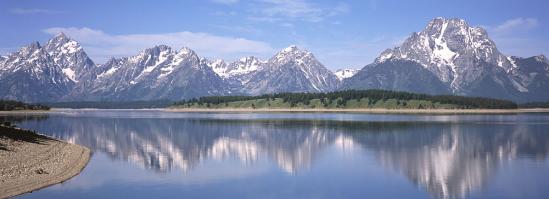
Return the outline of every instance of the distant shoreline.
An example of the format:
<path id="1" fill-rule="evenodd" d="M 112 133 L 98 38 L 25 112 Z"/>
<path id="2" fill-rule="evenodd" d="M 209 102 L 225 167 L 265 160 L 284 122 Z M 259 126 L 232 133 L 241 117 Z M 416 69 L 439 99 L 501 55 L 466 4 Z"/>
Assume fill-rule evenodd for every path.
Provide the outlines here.
<path id="1" fill-rule="evenodd" d="M 79 174 L 87 165 L 90 158 L 90 150 L 85 147 L 52 138 L 26 130 L 15 128 L 0 126 L 0 156 L 0 198 L 6 198 L 15 196 L 41 189 L 56 184 L 63 182 Z"/>
<path id="2" fill-rule="evenodd" d="M 4 111 L 0 111 L 0 114 L 19 114 L 36 113 L 48 113 L 53 112 L 51 111 L 55 109 L 51 109 L 49 110 L 20 110 Z"/>
<path id="3" fill-rule="evenodd" d="M 166 108 L 165 110 L 169 112 L 330 112 L 343 113 L 347 112 L 352 113 L 374 113 L 385 114 L 389 113 L 400 114 L 500 114 L 523 113 L 549 113 L 549 108 L 516 109 L 380 109 L 376 108 L 370 109 L 316 109 L 286 108 L 279 108 L 281 109 L 274 108 L 266 109 L 260 108 L 256 109 L 250 108 L 210 108 L 212 109 L 204 108 Z"/>
<path id="4" fill-rule="evenodd" d="M 396 109 L 368 108 L 360 109 L 352 108 L 348 109 L 342 108 L 327 109 L 321 108 L 255 108 L 257 109 L 249 108 L 179 108 L 169 107 L 167 108 L 157 108 L 135 109 L 107 109 L 85 108 L 81 109 L 63 108 L 53 108 L 48 111 L 29 110 L 7 111 L 0 111 L 0 115 L 39 114 L 58 113 L 62 111 L 71 110 L 93 111 L 98 110 L 121 111 L 144 111 L 151 110 L 171 112 L 205 112 L 244 113 L 248 112 L 252 113 L 269 112 L 273 113 L 278 112 L 301 112 L 320 113 L 324 112 L 329 113 L 361 113 L 384 114 L 502 114 L 525 113 L 549 113 L 549 108 L 530 108 L 508 109 L 403 109 Z"/>

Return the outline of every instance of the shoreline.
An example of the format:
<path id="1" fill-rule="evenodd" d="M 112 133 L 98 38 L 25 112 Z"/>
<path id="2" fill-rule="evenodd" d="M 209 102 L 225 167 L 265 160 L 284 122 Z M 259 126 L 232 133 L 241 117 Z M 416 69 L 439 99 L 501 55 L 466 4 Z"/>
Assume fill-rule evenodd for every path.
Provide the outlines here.
<path id="1" fill-rule="evenodd" d="M 85 168 L 89 161 L 91 153 L 88 148 L 49 137 L 26 130 L 15 128 L 11 128 L 0 126 L 0 198 L 7 198 L 31 192 L 66 181 L 79 174 Z"/>
<path id="2" fill-rule="evenodd" d="M 215 108 L 209 109 L 205 108 L 166 108 L 165 111 L 170 112 L 202 112 L 206 113 L 215 112 L 234 113 L 257 112 L 308 112 L 312 113 L 316 112 L 337 113 L 361 113 L 384 114 L 503 114 L 526 113 L 549 113 L 549 108 L 518 109 L 381 109 L 377 108 L 369 109 L 312 109 L 290 108 L 280 108 L 264 109 L 260 108 L 256 109 L 248 108 L 221 108 L 217 109 Z"/>
<path id="3" fill-rule="evenodd" d="M 0 115 L 24 115 L 28 114 L 35 115 L 43 114 L 58 113 L 69 110 L 94 111 L 99 110 L 122 111 L 151 111 L 149 110 L 170 112 L 209 113 L 219 112 L 226 113 L 259 113 L 263 112 L 268 113 L 300 113 L 298 112 L 307 113 L 359 113 L 382 114 L 506 114 L 529 113 L 549 113 L 549 108 L 529 108 L 507 109 L 395 109 L 373 108 L 348 108 L 350 109 L 340 108 L 329 109 L 321 108 L 255 108 L 257 109 L 249 108 L 178 108 L 169 107 L 165 108 L 130 109 L 104 109 L 86 108 L 82 109 L 60 108 L 53 108 L 47 111 L 26 110 L 10 111 L 0 111 Z"/>
<path id="4" fill-rule="evenodd" d="M 52 109 L 48 110 L 20 110 L 4 111 L 0 111 L 0 114 L 19 114 L 34 113 L 38 113 L 42 114 L 42 113 L 44 114 L 52 112 Z"/>

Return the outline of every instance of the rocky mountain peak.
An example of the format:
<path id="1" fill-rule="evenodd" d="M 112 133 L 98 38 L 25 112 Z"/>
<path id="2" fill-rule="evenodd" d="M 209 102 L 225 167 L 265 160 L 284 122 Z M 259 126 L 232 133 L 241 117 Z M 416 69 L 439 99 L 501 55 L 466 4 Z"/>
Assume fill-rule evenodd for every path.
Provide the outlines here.
<path id="1" fill-rule="evenodd" d="M 293 45 L 290 46 L 282 50 L 273 57 L 270 61 L 272 62 L 276 62 L 282 64 L 284 64 L 290 62 L 295 62 L 299 65 L 304 65 L 300 63 L 302 63 L 310 61 L 316 61 L 316 59 L 313 54 L 306 50 L 298 48 L 297 46 Z"/>
<path id="2" fill-rule="evenodd" d="M 60 32 L 58 33 L 53 37 L 56 38 L 68 38 L 64 32 Z"/>
<path id="3" fill-rule="evenodd" d="M 299 51 L 299 48 L 295 45 L 291 45 L 281 50 L 281 53 L 286 53 L 295 51 Z"/>
<path id="4" fill-rule="evenodd" d="M 179 60 L 187 59 L 191 59 L 197 62 L 199 62 L 201 59 L 196 52 L 191 49 L 187 47 L 184 47 L 177 51 L 175 56 L 176 62 Z"/>
<path id="5" fill-rule="evenodd" d="M 65 43 L 69 41 L 71 39 L 67 36 L 62 32 L 61 32 L 57 34 L 47 42 L 50 43 Z"/>
<path id="6" fill-rule="evenodd" d="M 95 65 L 87 55 L 80 44 L 66 35 L 62 32 L 57 34 L 47 42 L 44 48 L 47 53 L 53 60 L 56 65 L 60 66 L 64 74 L 71 80 L 75 82 L 78 82 L 84 79 L 87 81 L 91 81 L 95 75 L 94 71 Z"/>
<path id="7" fill-rule="evenodd" d="M 46 49 L 50 55 L 56 56 L 60 54 L 70 54 L 77 53 L 82 51 L 82 47 L 81 46 L 77 41 L 73 40 L 65 35 L 64 33 L 59 33 L 48 41 L 45 46 Z"/>
<path id="8" fill-rule="evenodd" d="M 281 50 L 275 57 L 279 58 L 277 59 L 288 57 L 296 57 L 301 56 L 312 55 L 309 51 L 302 49 L 301 49 L 295 45 L 291 45 Z"/>
<path id="9" fill-rule="evenodd" d="M 42 63 L 50 59 L 48 55 L 43 47 L 39 42 L 33 42 L 23 47 L 18 51 L 7 56 L 5 60 L 4 67 L 11 68 L 19 64 L 22 67 L 17 67 L 15 68 L 27 67 L 31 67 L 31 63 L 38 62 Z"/>
<path id="10" fill-rule="evenodd" d="M 26 56 L 27 56 L 33 53 L 42 48 L 39 42 L 35 41 L 36 42 L 31 42 L 31 43 L 24 47 L 19 51 L 21 55 Z"/>
<path id="11" fill-rule="evenodd" d="M 188 47 L 184 47 L 180 49 L 179 52 L 181 54 L 196 55 L 196 52 L 191 49 Z"/>
<path id="12" fill-rule="evenodd" d="M 278 53 L 280 54 L 311 54 L 308 50 L 301 48 L 295 45 L 291 45 L 283 49 Z"/>
<path id="13" fill-rule="evenodd" d="M 147 54 L 155 55 L 159 55 L 162 52 L 170 52 L 172 51 L 171 47 L 170 47 L 166 45 L 158 45 L 156 46 L 151 48 L 145 49 L 144 53 Z"/>
<path id="14" fill-rule="evenodd" d="M 464 31 L 470 27 L 466 21 L 462 19 L 457 18 L 453 18 L 449 19 L 441 17 L 438 17 L 430 21 L 423 31 L 433 35 L 441 36 L 439 35 L 445 33 L 444 29 L 448 28 L 453 29 L 464 30 Z"/>

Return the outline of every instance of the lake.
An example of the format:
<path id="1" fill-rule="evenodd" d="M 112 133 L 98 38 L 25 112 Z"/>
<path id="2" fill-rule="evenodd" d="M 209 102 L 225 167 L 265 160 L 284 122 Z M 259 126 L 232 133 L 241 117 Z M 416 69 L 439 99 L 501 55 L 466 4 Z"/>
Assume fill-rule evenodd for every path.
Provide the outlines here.
<path id="1" fill-rule="evenodd" d="M 58 110 L 47 114 L 2 116 L 0 120 L 16 121 L 19 127 L 36 130 L 47 135 L 89 147 L 93 152 L 90 162 L 81 174 L 61 184 L 19 196 L 21 198 L 254 198 L 549 198 L 549 192 L 549 114 L 540 113 L 495 115 L 425 115 L 334 113 L 178 113 L 159 110 Z"/>

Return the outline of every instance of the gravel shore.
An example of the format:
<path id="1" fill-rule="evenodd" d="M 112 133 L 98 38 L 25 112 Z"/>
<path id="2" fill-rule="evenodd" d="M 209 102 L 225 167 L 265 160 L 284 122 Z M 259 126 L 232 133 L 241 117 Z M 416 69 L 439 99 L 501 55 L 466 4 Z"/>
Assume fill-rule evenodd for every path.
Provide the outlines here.
<path id="1" fill-rule="evenodd" d="M 85 147 L 61 141 L 41 135 L 25 130 L 0 126 L 0 198 L 5 198 L 14 196 L 29 192 L 55 184 L 63 182 L 80 173 L 89 161 L 90 155 L 90 150 Z"/>

